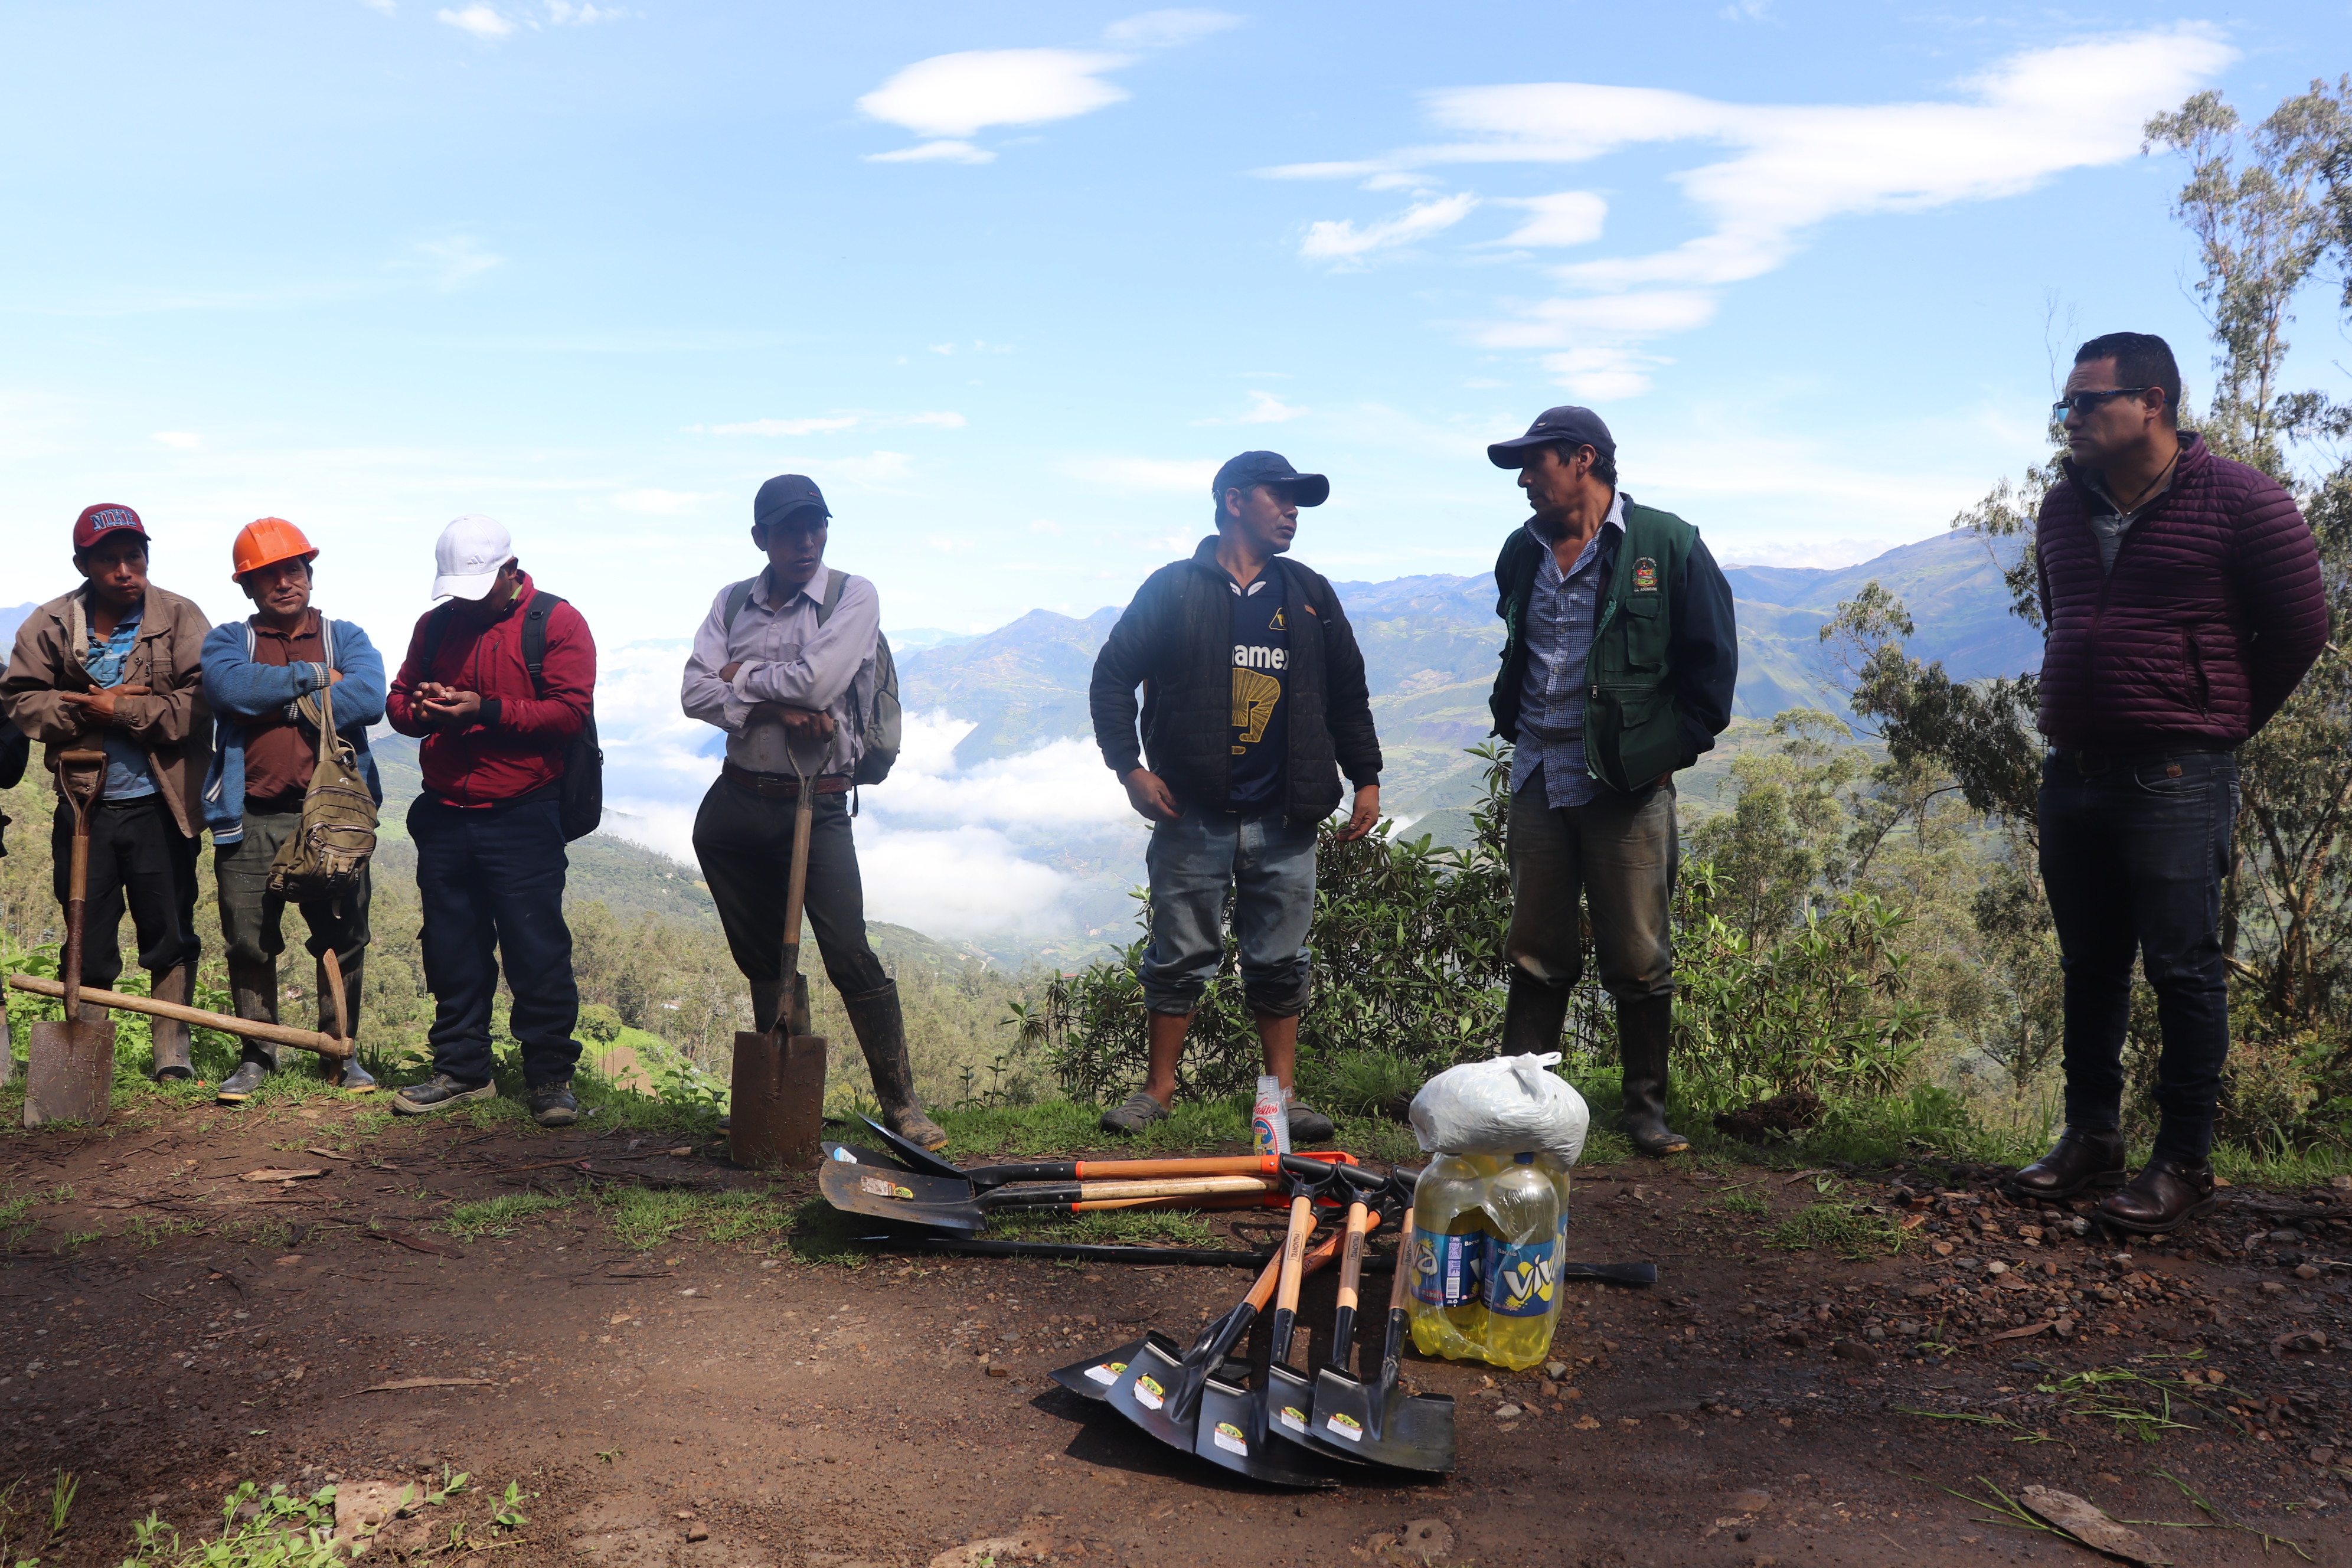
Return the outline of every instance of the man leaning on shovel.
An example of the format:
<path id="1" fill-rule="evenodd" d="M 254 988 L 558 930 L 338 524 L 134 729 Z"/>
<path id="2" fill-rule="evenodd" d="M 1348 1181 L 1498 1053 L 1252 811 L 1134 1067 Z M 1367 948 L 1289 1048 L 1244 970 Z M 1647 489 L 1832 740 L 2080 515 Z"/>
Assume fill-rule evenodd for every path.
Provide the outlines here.
<path id="1" fill-rule="evenodd" d="M 846 801 L 866 750 L 865 720 L 877 679 L 878 595 L 871 581 L 824 566 L 830 513 L 816 484 L 802 475 L 782 475 L 765 482 L 755 498 L 751 541 L 769 559 L 765 571 L 720 590 L 695 637 L 681 688 L 684 712 L 726 731 L 725 761 L 698 813 L 692 840 L 738 968 L 751 984 L 754 1031 L 766 1032 L 793 1005 L 783 973 L 784 904 L 792 867 L 794 818 L 803 784 L 793 757 L 797 749 L 815 800 L 803 907 L 865 1056 L 885 1122 L 899 1135 L 930 1149 L 948 1141 L 916 1100 L 898 991 L 866 941 L 861 878 Z"/>
<path id="2" fill-rule="evenodd" d="M 188 1005 L 200 949 L 194 929 L 200 787 L 209 759 L 212 722 L 201 686 L 200 654 L 210 624 L 193 601 L 148 583 L 149 535 L 134 510 L 102 503 L 83 510 L 72 531 L 73 563 L 85 580 L 80 587 L 39 606 L 19 627 L 0 693 L 8 721 L 44 744 L 53 771 L 63 752 L 97 748 L 105 755 L 104 775 L 90 821 L 81 985 L 109 989 L 123 969 L 117 931 L 127 904 L 155 999 Z M 187 1023 L 155 1017 L 151 1029 L 156 1078 L 193 1078 Z M 61 907 L 68 905 L 75 812 L 61 794 L 53 826 L 54 890 Z M 104 1010 L 85 1005 L 85 1018 L 103 1018 Z"/>
<path id="3" fill-rule="evenodd" d="M 298 832 L 319 752 L 320 693 L 326 689 L 335 730 L 352 750 L 378 805 L 383 796 L 366 732 L 384 713 L 385 674 L 381 656 L 357 624 L 326 619 L 310 605 L 316 550 L 293 523 L 271 516 L 247 525 L 233 544 L 233 579 L 257 609 L 246 621 L 215 626 L 204 644 L 204 693 L 218 719 L 218 743 L 205 792 L 231 991 L 237 1017 L 278 1023 L 284 898 L 268 889 L 272 867 L 289 838 Z M 370 872 L 362 867 L 357 890 L 339 900 L 299 903 L 315 966 L 319 1030 L 341 1038 L 354 1038 L 369 928 Z M 221 1103 L 246 1101 L 278 1064 L 275 1046 L 248 1037 L 239 1065 L 216 1090 Z M 373 1091 L 378 1085 L 355 1057 L 324 1059 L 329 1077 L 352 1093 Z M 339 1014 L 325 954 L 335 953 L 341 994 Z"/>

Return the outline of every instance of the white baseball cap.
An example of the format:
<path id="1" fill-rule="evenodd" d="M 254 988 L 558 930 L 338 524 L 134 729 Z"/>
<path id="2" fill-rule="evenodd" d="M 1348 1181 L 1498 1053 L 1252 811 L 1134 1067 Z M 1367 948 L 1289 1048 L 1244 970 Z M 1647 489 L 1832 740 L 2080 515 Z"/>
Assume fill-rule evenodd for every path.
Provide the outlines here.
<path id="1" fill-rule="evenodd" d="M 514 557 L 510 536 L 502 524 L 486 515 L 469 514 L 454 519 L 440 534 L 435 550 L 436 573 L 431 595 L 435 600 L 454 597 L 469 600 L 482 599 L 490 590 L 501 567 Z"/>

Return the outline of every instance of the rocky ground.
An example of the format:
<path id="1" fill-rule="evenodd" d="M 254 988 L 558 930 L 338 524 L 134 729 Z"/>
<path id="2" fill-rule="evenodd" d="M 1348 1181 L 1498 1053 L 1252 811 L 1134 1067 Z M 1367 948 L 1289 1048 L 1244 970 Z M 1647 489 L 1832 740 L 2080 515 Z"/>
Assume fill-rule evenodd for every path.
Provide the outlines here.
<path id="1" fill-rule="evenodd" d="M 1654 1289 L 1574 1288 L 1549 1365 L 1525 1375 L 1415 1361 L 1412 1381 L 1458 1399 L 1461 1465 L 1453 1479 L 1294 1496 L 1203 1468 L 1052 1385 L 1045 1372 L 1158 1327 L 1182 1339 L 1247 1286 L 1244 1271 L 873 1256 L 845 1264 L 805 1218 L 806 1178 L 770 1185 L 698 1149 L 673 1153 L 636 1133 L 386 1121 L 377 1108 L 317 1100 L 238 1111 L 144 1105 L 101 1130 L 11 1133 L 0 1146 L 6 1349 L 0 1369 L 0 1479 L 14 1478 L 0 1547 L 53 1568 L 120 1564 L 150 1512 L 194 1542 L 218 1530 L 222 1499 L 245 1481 L 305 1497 L 337 1483 L 345 1533 L 362 1514 L 383 1521 L 373 1551 L 409 1563 L 481 1556 L 598 1568 L 836 1568 L 998 1563 L 1923 1563 L 2093 1559 L 2071 1541 L 2000 1521 L 2000 1500 L 2042 1485 L 2090 1499 L 2176 1563 L 2352 1560 L 2344 1525 L 2352 1466 L 2344 1338 L 2352 1334 L 2352 1191 L 2233 1193 L 2221 1215 L 2172 1240 L 2122 1247 L 2066 1211 L 2012 1207 L 1979 1171 L 1781 1172 L 1727 1163 L 1633 1164 L 1583 1173 L 1572 1235 L 1589 1261 L 1655 1260 Z M 80 1486 L 62 1531 L 47 1540 L 51 1486 L 61 1469 Z M 564 1198 L 485 1226 L 468 1203 Z M 1328 1276 L 1307 1297 L 1318 1359 L 1330 1314 Z"/>

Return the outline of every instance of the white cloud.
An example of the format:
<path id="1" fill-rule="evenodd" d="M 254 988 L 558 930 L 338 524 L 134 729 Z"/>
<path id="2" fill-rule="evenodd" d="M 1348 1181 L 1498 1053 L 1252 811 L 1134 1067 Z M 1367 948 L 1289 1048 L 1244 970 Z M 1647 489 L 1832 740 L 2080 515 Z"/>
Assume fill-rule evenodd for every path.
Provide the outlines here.
<path id="1" fill-rule="evenodd" d="M 868 918 L 906 925 L 925 933 L 950 938 L 993 935 L 1055 935 L 1069 930 L 1069 878 L 1028 858 L 1003 835 L 987 828 L 967 827 L 938 831 L 860 828 L 857 832 L 861 877 Z"/>
<path id="2" fill-rule="evenodd" d="M 1219 463 L 1214 460 L 1176 460 L 1126 457 L 1083 457 L 1065 459 L 1055 465 L 1065 476 L 1114 493 L 1197 493 L 1205 497 Z"/>
<path id="3" fill-rule="evenodd" d="M 178 449 L 194 449 L 202 445 L 203 437 L 198 434 L 181 431 L 163 431 L 152 433 L 151 439 L 167 447 Z"/>
<path id="4" fill-rule="evenodd" d="M 394 0 L 362 0 L 362 3 L 369 8 L 388 16 L 396 15 L 396 5 Z"/>
<path id="5" fill-rule="evenodd" d="M 658 516 L 675 516 L 689 510 L 704 503 L 720 499 L 715 495 L 695 492 L 681 492 L 657 489 L 642 489 L 614 493 L 612 499 L 614 506 L 625 510 Z"/>
<path id="6" fill-rule="evenodd" d="M 1299 254 L 1307 260 L 1354 261 L 1372 251 L 1405 246 L 1431 237 L 1461 221 L 1477 205 L 1477 197 L 1465 193 L 1417 204 L 1402 214 L 1358 228 L 1350 219 L 1311 222 L 1299 247 Z"/>
<path id="7" fill-rule="evenodd" d="M 1191 421 L 1195 426 L 1203 426 L 1285 423 L 1312 412 L 1307 407 L 1285 404 L 1271 393 L 1253 389 L 1247 395 L 1253 401 L 1251 407 L 1241 415 L 1229 418 L 1206 418 Z"/>
<path id="8" fill-rule="evenodd" d="M 969 424 L 965 416 L 952 411 L 928 411 L 899 415 L 886 415 L 853 410 L 810 417 L 789 419 L 764 419 L 710 426 L 710 433 L 722 436 L 743 435 L 793 437 L 845 432 L 857 427 L 887 427 L 923 426 L 958 430 Z"/>
<path id="9" fill-rule="evenodd" d="M 415 242 L 410 248 L 422 260 L 401 265 L 421 266 L 432 273 L 435 286 L 444 290 L 454 289 L 469 279 L 503 264 L 504 258 L 486 250 L 479 240 L 470 235 L 457 234 L 436 239 Z"/>
<path id="10" fill-rule="evenodd" d="M 911 476 L 914 460 L 910 454 L 877 449 L 863 457 L 827 459 L 834 468 L 852 479 L 883 489 Z"/>
<path id="11" fill-rule="evenodd" d="M 947 162 L 982 165 L 995 161 L 997 154 L 992 151 L 982 149 L 964 140 L 944 139 L 928 142 L 885 153 L 866 154 L 867 161 L 889 163 Z"/>
<path id="12" fill-rule="evenodd" d="M 456 10 L 444 8 L 435 13 L 438 21 L 468 33 L 483 41 L 493 41 L 511 35 L 517 30 L 516 24 L 487 5 L 476 4 Z"/>
<path id="13" fill-rule="evenodd" d="M 1502 204 L 1529 210 L 1529 219 L 1497 243 L 1507 246 L 1528 247 L 1572 247 L 1590 243 L 1601 237 L 1607 211 L 1606 200 L 1591 192 L 1572 191 L 1535 197 L 1506 199 Z"/>
<path id="14" fill-rule="evenodd" d="M 1957 100 L 1877 104 L 1737 104 L 1661 89 L 1585 83 L 1529 83 L 1441 89 L 1423 97 L 1429 121 L 1456 139 L 1361 160 L 1290 165 L 1262 171 L 1272 178 L 1378 178 L 1454 163 L 1577 163 L 1643 143 L 1697 142 L 1729 146 L 1731 156 L 1671 176 L 1704 225 L 1703 232 L 1667 249 L 1551 267 L 1549 277 L 1581 295 L 1624 295 L 1626 309 L 1587 321 L 1584 300 L 1558 300 L 1474 334 L 1491 346 L 1561 346 L 1545 363 L 1558 379 L 1633 394 L 1646 384 L 1645 366 L 1663 363 L 1631 345 L 1711 320 L 1720 289 L 1771 272 L 1800 252 L 1809 230 L 1837 216 L 1922 210 L 2021 194 L 2069 170 L 2116 163 L 2137 154 L 2147 118 L 2179 102 L 2237 57 L 2213 26 L 2185 23 L 2019 53 L 1960 84 Z M 1412 243 L 1451 225 L 1429 204 L 1360 230 L 1349 220 L 1314 223 L 1302 254 L 1348 259 L 1386 244 Z M 1535 216 L 1502 243 L 1527 246 L 1582 244 L 1597 238 L 1604 207 L 1586 193 L 1522 200 Z M 1429 226 L 1412 233 L 1408 220 L 1425 213 Z M 1589 328 L 1599 341 L 1570 340 Z"/>
<path id="15" fill-rule="evenodd" d="M 965 139 L 990 126 L 1034 124 L 1075 117 L 1126 100 L 1127 90 L 1101 79 L 1101 73 L 1129 63 L 1129 56 L 1056 48 L 966 51 L 938 56 L 910 64 L 858 100 L 858 107 L 874 119 L 898 125 L 927 138 Z"/>
<path id="16" fill-rule="evenodd" d="M 558 26 L 583 26 L 619 19 L 630 14 L 616 6 L 598 6 L 593 4 L 575 4 L 569 0 L 548 0 L 547 8 L 551 24 Z"/>
<path id="17" fill-rule="evenodd" d="M 1144 13 L 1113 23 L 1104 30 L 1104 42 L 1120 48 L 1143 48 L 1181 47 L 1241 25 L 1243 17 L 1209 9 L 1162 9 Z"/>

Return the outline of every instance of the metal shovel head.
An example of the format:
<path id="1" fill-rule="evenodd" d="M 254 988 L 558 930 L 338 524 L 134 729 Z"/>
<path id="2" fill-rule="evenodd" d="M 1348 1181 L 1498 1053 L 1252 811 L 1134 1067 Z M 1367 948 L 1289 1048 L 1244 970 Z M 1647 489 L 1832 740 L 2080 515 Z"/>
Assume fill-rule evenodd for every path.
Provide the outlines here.
<path id="1" fill-rule="evenodd" d="M 1171 1359 L 1181 1358 L 1181 1348 L 1175 1341 L 1154 1330 L 1142 1340 L 1051 1372 L 1048 1375 L 1064 1389 L 1091 1402 L 1103 1403 L 1110 1388 L 1149 1343 Z"/>
<path id="2" fill-rule="evenodd" d="M 1216 1377 L 1209 1377 L 1202 1389 L 1193 1446 L 1196 1455 L 1227 1468 L 1266 1483 L 1300 1488 L 1329 1488 L 1341 1482 L 1336 1467 L 1301 1447 L 1272 1442 L 1266 1411 L 1276 1391 L 1271 1387 L 1265 1399 Z"/>
<path id="3" fill-rule="evenodd" d="M 880 1122 L 859 1112 L 858 1118 L 881 1139 L 891 1154 L 914 1171 L 947 1178 L 968 1181 L 964 1172 L 949 1161 L 897 1133 Z"/>
<path id="4" fill-rule="evenodd" d="M 827 1159 L 845 1163 L 867 1165 L 905 1171 L 911 1169 L 903 1163 L 885 1154 L 859 1145 L 844 1143 L 824 1139 L 819 1146 Z"/>
<path id="5" fill-rule="evenodd" d="M 116 1030 L 113 1021 L 36 1021 L 31 1029 L 23 1125 L 30 1129 L 56 1122 L 102 1123 L 110 1116 Z"/>
<path id="6" fill-rule="evenodd" d="M 1394 1382 L 1364 1383 L 1333 1367 L 1322 1370 L 1314 1387 L 1308 1438 L 1318 1451 L 1343 1452 L 1352 1458 L 1393 1468 L 1435 1473 L 1451 1473 L 1455 1464 L 1454 1407 L 1451 1395 L 1408 1395 Z"/>
<path id="7" fill-rule="evenodd" d="M 775 1034 L 743 1031 L 735 1036 L 730 1104 L 730 1148 L 736 1163 L 753 1168 L 806 1169 L 819 1163 L 827 1043 L 823 1037 L 794 1036 L 779 1042 Z"/>
<path id="8" fill-rule="evenodd" d="M 827 1159 L 821 1162 L 819 1184 L 821 1193 L 833 1206 L 843 1211 L 891 1221 L 976 1232 L 984 1227 L 987 1213 L 971 1199 L 969 1183 L 956 1182 L 963 1194 L 960 1199 L 943 1202 L 925 1195 L 913 1184 L 929 1180 L 916 1173 Z"/>
<path id="9" fill-rule="evenodd" d="M 1261 1405 L 1265 1428 L 1269 1436 L 1285 1440 L 1286 1445 L 1313 1453 L 1327 1465 L 1336 1462 L 1327 1456 L 1337 1454 L 1339 1461 L 1353 1466 L 1364 1462 L 1354 1452 L 1329 1448 L 1312 1441 L 1316 1385 L 1308 1378 L 1282 1363 L 1274 1363 L 1266 1369 L 1265 1392 Z"/>
<path id="10" fill-rule="evenodd" d="M 1197 1361 L 1156 1337 L 1141 1342 L 1125 1372 L 1118 1375 L 1105 1395 L 1106 1401 L 1140 1428 L 1171 1447 L 1190 1453 L 1195 1447 L 1195 1422 L 1211 1358 L 1205 1354 Z M 1245 1302 L 1227 1313 L 1228 1321 L 1239 1314 L 1244 1329 L 1256 1313 Z M 1234 1342 L 1240 1335 L 1220 1336 L 1215 1329 L 1200 1342 Z"/>

